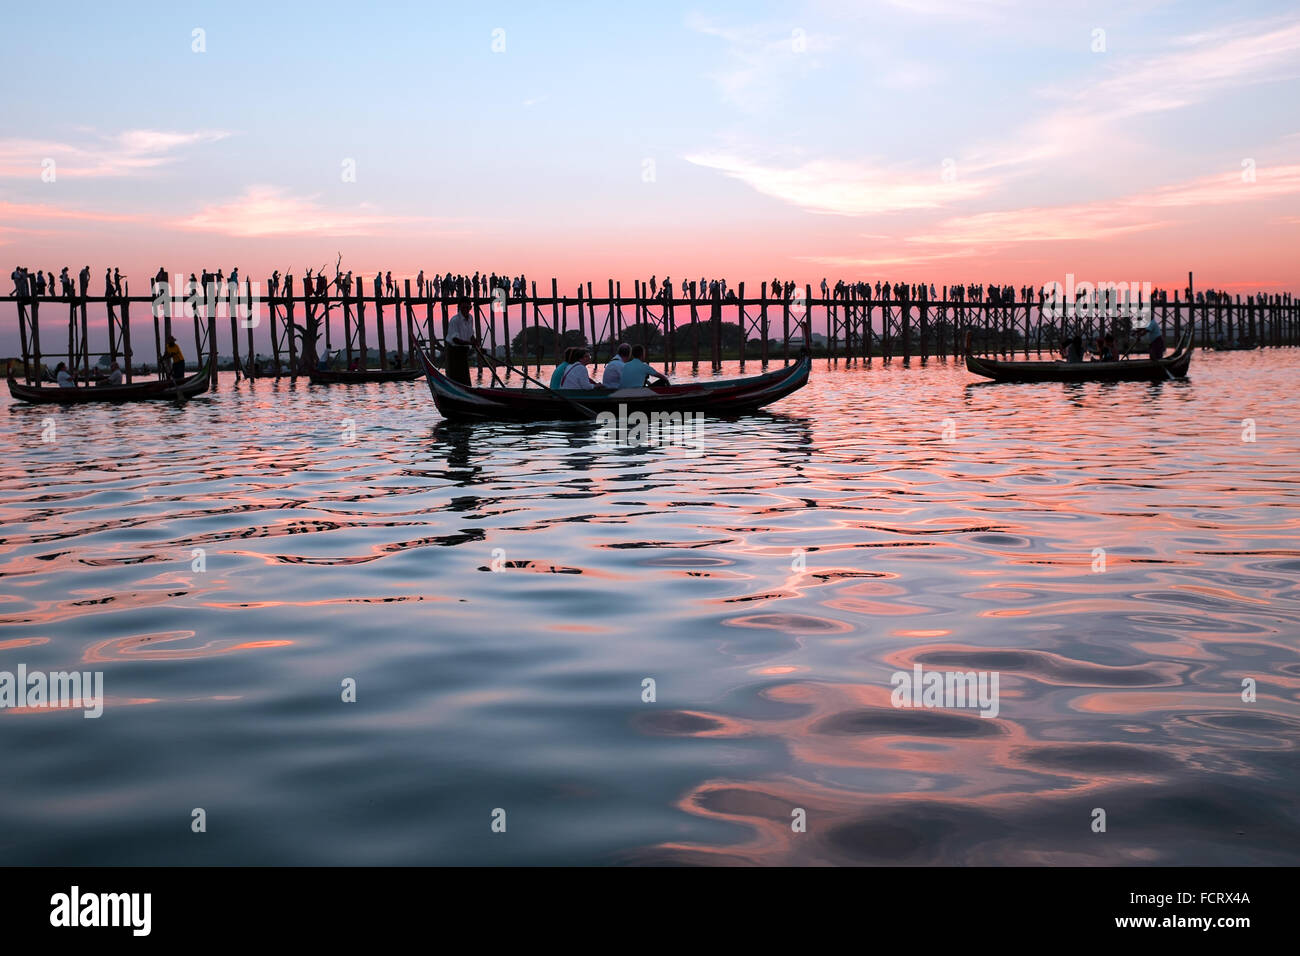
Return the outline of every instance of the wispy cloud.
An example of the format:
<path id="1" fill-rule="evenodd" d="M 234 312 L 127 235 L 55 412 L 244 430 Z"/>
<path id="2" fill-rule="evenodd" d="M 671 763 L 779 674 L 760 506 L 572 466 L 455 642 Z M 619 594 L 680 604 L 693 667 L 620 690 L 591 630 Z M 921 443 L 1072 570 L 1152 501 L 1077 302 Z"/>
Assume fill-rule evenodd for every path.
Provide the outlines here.
<path id="1" fill-rule="evenodd" d="M 1271 20 L 1231 24 L 1212 33 L 1197 33 L 1175 38 L 1165 53 L 1139 58 L 1105 54 L 1114 59 L 1102 79 L 1073 90 L 1051 89 L 1043 92 L 1058 105 L 1012 131 L 1000 134 L 996 141 L 976 148 L 962 164 L 967 170 L 988 171 L 1009 166 L 1028 166 L 1073 155 L 1086 159 L 1091 148 L 1113 136 L 1133 136 L 1133 119 L 1191 106 L 1228 90 L 1300 74 L 1300 23 Z"/>
<path id="2" fill-rule="evenodd" d="M 1115 199 L 1046 207 L 1029 207 L 950 218 L 937 223 L 931 230 L 909 236 L 907 242 L 925 245 L 967 245 L 984 246 L 1031 242 L 1108 239 L 1130 233 L 1156 229 L 1168 225 L 1170 220 L 1159 218 L 1159 210 L 1256 202 L 1300 195 L 1300 165 L 1256 168 L 1254 181 L 1244 181 L 1240 172 L 1203 177 Z"/>
<path id="3" fill-rule="evenodd" d="M 1035 207 L 989 212 L 945 219 L 926 232 L 907 237 L 908 242 L 926 245 L 984 246 L 1031 242 L 1108 239 L 1131 233 L 1155 229 L 1165 224 L 1161 221 L 1134 216 L 1132 208 L 1099 203 L 1087 203 L 1064 206 Z"/>
<path id="4" fill-rule="evenodd" d="M 56 175 L 61 178 L 126 176 L 154 169 L 176 161 L 179 153 L 186 148 L 216 142 L 233 135 L 228 131 L 206 130 L 179 132 L 140 129 L 126 131 L 113 135 L 92 135 L 84 142 L 14 138 L 0 139 L 0 176 L 40 178 L 46 159 L 54 160 Z"/>
<path id="5" fill-rule="evenodd" d="M 1093 242 L 1170 227 L 1186 220 L 1186 214 L 1173 219 L 1180 209 L 1271 201 L 1300 195 L 1300 165 L 1257 168 L 1254 182 L 1243 181 L 1240 171 L 1203 177 L 1115 199 L 1046 206 L 1033 206 L 946 217 L 923 229 L 898 238 L 874 234 L 861 236 L 884 250 L 848 255 L 806 256 L 800 260 L 836 267 L 857 268 L 906 267 L 949 260 L 991 256 L 1007 248 L 1040 243 Z M 1300 223 L 1300 217 L 1276 219 L 1281 224 Z"/>
<path id="6" fill-rule="evenodd" d="M 886 0 L 887 6 L 920 16 L 941 18 L 945 20 L 988 20 L 1000 18 L 1011 12 L 1015 6 L 1014 0 Z"/>
<path id="7" fill-rule="evenodd" d="M 694 12 L 686 17 L 687 29 L 724 41 L 720 65 L 707 75 L 717 84 L 724 102 L 749 112 L 761 113 L 771 110 L 787 94 L 790 81 L 820 67 L 818 55 L 830 49 L 832 43 L 829 37 L 788 22 L 741 25 L 730 25 Z"/>
<path id="8" fill-rule="evenodd" d="M 983 195 L 989 187 L 988 183 L 969 178 L 945 183 L 938 166 L 928 170 L 875 167 L 864 164 L 829 160 L 813 160 L 794 166 L 783 167 L 753 161 L 733 153 L 707 152 L 684 156 L 687 161 L 699 166 L 719 171 L 746 184 L 760 193 L 816 213 L 857 216 L 906 210 L 929 209 L 957 201 Z"/>
<path id="9" fill-rule="evenodd" d="M 879 255 L 845 256 L 807 256 L 795 257 L 800 261 L 810 262 L 838 268 L 880 268 L 913 266 L 930 262 L 969 258 L 979 255 L 979 250 L 971 247 L 962 249 L 945 249 L 929 254 L 916 252 L 894 253 Z"/>
<path id="10" fill-rule="evenodd" d="M 1252 168 L 1253 178 L 1248 178 L 1243 170 L 1202 178 L 1186 183 L 1163 187 L 1143 196 L 1133 197 L 1128 201 L 1134 205 L 1163 207 L 1219 205 L 1273 199 L 1300 194 L 1300 165 Z"/>
<path id="11" fill-rule="evenodd" d="M 240 197 L 207 205 L 198 212 L 177 223 L 183 229 L 247 238 L 313 235 L 336 237 L 390 235 L 395 231 L 418 230 L 427 235 L 431 225 L 451 222 L 428 217 L 386 214 L 364 204 L 350 208 L 332 208 L 320 202 L 318 196 L 294 196 L 274 186 L 259 185 L 250 187 Z"/>
<path id="12" fill-rule="evenodd" d="M 0 220 L 43 222 L 52 220 L 100 222 L 148 222 L 151 217 L 138 214 L 130 214 L 61 207 L 46 203 L 20 203 L 0 201 Z"/>

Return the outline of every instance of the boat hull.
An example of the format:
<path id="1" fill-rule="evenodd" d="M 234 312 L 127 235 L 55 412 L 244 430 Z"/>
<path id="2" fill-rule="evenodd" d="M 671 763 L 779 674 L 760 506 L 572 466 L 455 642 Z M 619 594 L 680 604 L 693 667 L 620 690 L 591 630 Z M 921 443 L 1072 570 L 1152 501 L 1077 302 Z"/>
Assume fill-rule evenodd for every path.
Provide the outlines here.
<path id="1" fill-rule="evenodd" d="M 312 384 L 345 384 L 413 381 L 425 375 L 424 368 L 416 367 L 403 369 L 370 369 L 354 371 L 340 370 L 316 370 L 309 374 Z"/>
<path id="2" fill-rule="evenodd" d="M 481 388 L 461 385 L 447 378 L 422 351 L 421 357 L 435 405 L 446 419 L 457 421 L 583 421 L 605 412 L 695 412 L 725 417 L 747 413 L 782 399 L 807 384 L 812 359 L 805 355 L 795 364 L 756 377 L 618 390 L 572 390 L 554 391 L 542 388 Z"/>
<path id="3" fill-rule="evenodd" d="M 81 386 L 73 388 L 31 386 L 18 382 L 10 373 L 8 380 L 10 394 L 15 399 L 35 404 L 53 404 L 68 405 L 89 403 L 187 399 L 207 391 L 212 383 L 207 365 L 178 384 L 164 380 L 125 384 L 118 386 Z"/>
<path id="4" fill-rule="evenodd" d="M 1185 346 L 1169 356 L 1158 360 L 1142 359 L 1072 363 L 1060 361 L 1049 362 L 1015 361 L 1008 362 L 982 358 L 966 353 L 965 360 L 968 371 L 1000 382 L 1082 382 L 1161 381 L 1186 377 L 1190 363 L 1192 348 Z"/>

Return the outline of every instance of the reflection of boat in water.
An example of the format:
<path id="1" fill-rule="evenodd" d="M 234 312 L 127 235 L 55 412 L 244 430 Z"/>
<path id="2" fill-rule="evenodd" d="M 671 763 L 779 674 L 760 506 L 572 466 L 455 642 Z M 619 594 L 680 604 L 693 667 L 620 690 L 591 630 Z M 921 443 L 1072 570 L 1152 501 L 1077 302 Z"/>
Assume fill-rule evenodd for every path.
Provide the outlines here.
<path id="1" fill-rule="evenodd" d="M 29 385 L 19 383 L 10 371 L 8 382 L 10 393 L 16 399 L 37 404 L 78 404 L 96 402 L 120 402 L 144 400 L 165 400 L 186 399 L 207 391 L 212 380 L 206 363 L 198 371 L 182 380 L 179 384 L 169 379 L 118 385 L 107 385 L 68 387 Z"/>
<path id="2" fill-rule="evenodd" d="M 312 384 L 339 384 L 413 381 L 425 375 L 422 367 L 397 369 L 374 369 L 340 370 L 318 369 L 309 373 Z"/>
<path id="3" fill-rule="evenodd" d="M 1190 331 L 1172 354 L 1160 359 L 1124 359 L 1113 361 L 1094 361 L 1073 363 L 1062 361 L 1001 361 L 977 357 L 967 351 L 965 357 L 966 367 L 970 372 L 1001 382 L 1075 382 L 1162 381 L 1168 378 L 1182 378 L 1186 376 L 1191 358 Z"/>
<path id="4" fill-rule="evenodd" d="M 454 420 L 550 421 L 559 420 L 586 420 L 603 411 L 618 413 L 621 407 L 631 412 L 696 412 L 724 416 L 751 412 L 791 394 L 808 382 L 812 357 L 805 355 L 796 363 L 768 373 L 752 377 L 613 390 L 553 390 L 546 388 L 472 387 L 454 382 L 435 367 L 423 349 L 420 353 L 434 401 L 443 417 Z"/>

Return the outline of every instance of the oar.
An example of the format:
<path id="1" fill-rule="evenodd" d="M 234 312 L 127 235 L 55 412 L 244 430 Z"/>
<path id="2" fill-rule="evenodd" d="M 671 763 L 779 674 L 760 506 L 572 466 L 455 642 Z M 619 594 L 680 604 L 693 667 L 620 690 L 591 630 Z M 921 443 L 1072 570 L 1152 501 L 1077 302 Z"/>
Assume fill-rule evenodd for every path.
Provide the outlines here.
<path id="1" fill-rule="evenodd" d="M 586 417 L 592 420 L 597 419 L 597 413 L 588 407 L 562 394 L 527 374 L 528 373 L 508 363 L 504 363 L 507 368 L 519 372 L 524 378 L 571 405 L 578 410 Z M 494 377 L 496 363 L 494 359 L 486 354 L 478 345 L 473 345 L 479 356 L 485 359 L 493 369 Z"/>

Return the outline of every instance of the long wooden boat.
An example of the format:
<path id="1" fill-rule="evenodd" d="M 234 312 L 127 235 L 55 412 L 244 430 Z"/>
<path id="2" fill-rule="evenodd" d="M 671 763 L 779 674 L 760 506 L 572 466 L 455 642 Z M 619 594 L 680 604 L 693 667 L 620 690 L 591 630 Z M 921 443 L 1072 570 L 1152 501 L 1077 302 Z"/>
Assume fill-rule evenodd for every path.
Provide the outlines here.
<path id="1" fill-rule="evenodd" d="M 10 371 L 7 379 L 10 395 L 16 399 L 32 403 L 69 405 L 96 402 L 120 402 L 146 400 L 168 400 L 187 399 L 207 391 L 212 381 L 207 364 L 178 384 L 169 380 L 155 380 L 114 386 L 100 385 L 69 387 L 29 385 L 18 382 Z"/>
<path id="2" fill-rule="evenodd" d="M 1191 359 L 1190 336 L 1185 337 L 1179 348 L 1168 356 L 1160 359 L 1124 359 L 1113 361 L 1088 361 L 1077 363 L 1061 361 L 1001 361 L 978 357 L 966 351 L 965 360 L 968 371 L 1000 382 L 1104 382 L 1127 381 L 1161 381 L 1186 377 Z"/>
<path id="3" fill-rule="evenodd" d="M 804 355 L 794 364 L 754 377 L 609 390 L 481 387 L 465 386 L 453 381 L 433 365 L 425 351 L 420 353 L 435 404 L 445 419 L 460 421 L 515 421 L 586 420 L 603 412 L 619 413 L 621 405 L 629 412 L 698 412 L 721 416 L 739 415 L 766 406 L 798 390 L 808 382 L 812 357 Z"/>
<path id="4" fill-rule="evenodd" d="M 312 384 L 337 384 L 414 381 L 425 374 L 423 367 L 416 366 L 411 368 L 393 369 L 332 370 L 318 369 L 309 373 Z"/>

